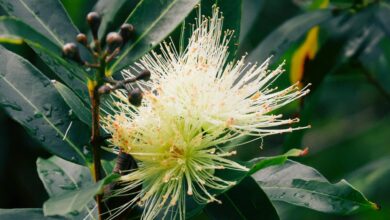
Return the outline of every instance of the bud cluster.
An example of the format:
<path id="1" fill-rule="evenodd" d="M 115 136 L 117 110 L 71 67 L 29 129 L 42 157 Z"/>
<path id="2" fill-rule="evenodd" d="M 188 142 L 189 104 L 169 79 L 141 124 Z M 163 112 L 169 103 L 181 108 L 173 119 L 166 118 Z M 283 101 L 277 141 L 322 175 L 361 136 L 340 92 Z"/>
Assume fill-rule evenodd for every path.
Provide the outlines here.
<path id="1" fill-rule="evenodd" d="M 93 41 L 89 42 L 86 34 L 80 32 L 76 37 L 76 41 L 80 44 L 87 48 L 94 58 L 94 62 L 90 63 L 82 59 L 77 44 L 72 42 L 65 44 L 62 49 L 63 55 L 68 58 L 84 66 L 100 69 L 105 65 L 113 60 L 120 52 L 122 47 L 126 45 L 134 35 L 134 26 L 126 23 L 121 26 L 119 32 L 111 32 L 106 35 L 104 43 L 106 47 L 102 49 L 102 43 L 98 35 L 99 29 L 101 22 L 101 16 L 96 12 L 91 12 L 87 14 L 86 20 L 92 33 Z M 150 71 L 144 70 L 135 78 L 118 81 L 111 78 L 104 78 L 104 84 L 98 88 L 98 94 L 107 94 L 117 89 L 126 89 L 130 103 L 136 106 L 140 106 L 142 99 L 142 93 L 140 89 L 129 90 L 125 85 L 140 80 L 148 81 L 150 77 Z"/>
<path id="2" fill-rule="evenodd" d="M 86 19 L 92 34 L 93 39 L 93 43 L 88 41 L 88 37 L 83 33 L 79 33 L 76 37 L 76 41 L 80 44 L 86 47 L 91 53 L 97 62 L 100 60 L 96 58 L 104 58 L 105 62 L 109 62 L 113 60 L 115 56 L 119 54 L 120 50 L 131 38 L 134 34 L 134 27 L 130 24 L 123 24 L 120 28 L 119 32 L 111 32 L 106 35 L 105 40 L 106 49 L 103 52 L 101 48 L 102 43 L 98 36 L 98 33 L 101 22 L 101 16 L 96 12 L 91 12 L 87 15 Z M 95 67 L 99 67 L 99 63 L 94 64 L 90 64 L 82 59 L 80 55 L 78 47 L 75 43 L 69 42 L 71 43 L 66 43 L 63 47 L 63 55 L 66 57 L 86 66 Z"/>

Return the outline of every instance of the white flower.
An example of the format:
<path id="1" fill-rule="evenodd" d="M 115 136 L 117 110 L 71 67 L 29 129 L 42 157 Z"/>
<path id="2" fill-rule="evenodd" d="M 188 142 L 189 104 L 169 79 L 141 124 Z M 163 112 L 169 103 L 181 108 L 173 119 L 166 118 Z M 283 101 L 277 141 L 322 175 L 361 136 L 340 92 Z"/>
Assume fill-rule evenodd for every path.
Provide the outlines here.
<path id="1" fill-rule="evenodd" d="M 138 108 L 131 106 L 123 92 L 117 92 L 115 96 L 119 99 L 112 108 L 116 113 L 103 119 L 104 128 L 112 134 L 112 144 L 135 157 L 139 163 L 140 168 L 121 178 L 125 186 L 118 194 L 125 193 L 142 185 L 142 189 L 133 200 L 116 210 L 117 214 L 127 207 L 137 203 L 145 207 L 142 219 L 152 219 L 159 215 L 177 216 L 184 220 L 185 212 L 185 195 L 191 196 L 199 203 L 206 203 L 218 200 L 210 193 L 210 189 L 223 190 L 234 185 L 234 182 L 224 180 L 214 175 L 216 169 L 226 169 L 247 171 L 247 168 L 227 158 L 236 152 L 223 149 L 222 144 L 246 135 L 262 137 L 269 135 L 286 132 L 301 128 L 281 128 L 280 125 L 288 125 L 298 121 L 298 119 L 281 119 L 281 115 L 269 114 L 274 110 L 291 102 L 308 93 L 307 88 L 299 89 L 297 84 L 282 90 L 269 87 L 283 71 L 281 64 L 276 70 L 268 70 L 269 59 L 260 66 L 245 63 L 245 57 L 236 62 L 227 63 L 229 41 L 233 31 L 222 32 L 222 21 L 218 8 L 214 8 L 212 18 L 200 17 L 186 49 L 180 54 L 172 43 L 161 43 L 161 55 L 154 51 L 144 57 L 129 70 L 124 71 L 124 78 L 135 77 L 140 69 L 147 69 L 152 73 L 151 81 L 138 83 L 144 94 L 143 104 Z"/>

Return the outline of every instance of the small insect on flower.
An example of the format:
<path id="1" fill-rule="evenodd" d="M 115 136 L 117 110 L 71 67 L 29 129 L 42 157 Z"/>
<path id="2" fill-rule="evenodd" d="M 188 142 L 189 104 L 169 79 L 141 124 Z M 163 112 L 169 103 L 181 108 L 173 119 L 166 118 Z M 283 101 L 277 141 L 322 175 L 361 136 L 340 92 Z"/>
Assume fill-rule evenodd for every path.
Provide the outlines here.
<path id="1" fill-rule="evenodd" d="M 124 78 L 135 78 L 139 73 L 139 69 L 150 71 L 150 80 L 138 81 L 138 86 L 144 95 L 140 107 L 131 105 L 126 96 L 126 91 L 116 91 L 114 104 L 109 108 L 116 113 L 104 118 L 103 122 L 105 130 L 112 134 L 111 144 L 132 155 L 138 162 L 138 169 L 121 177 L 123 188 L 113 194 L 122 195 L 143 186 L 131 201 L 112 211 L 112 219 L 128 207 L 138 204 L 144 208 L 142 219 L 153 219 L 159 216 L 185 218 L 185 201 L 187 196 L 191 196 L 195 201 L 202 204 L 219 201 L 211 191 L 224 190 L 234 185 L 234 181 L 225 180 L 215 175 L 215 170 L 228 169 L 245 172 L 249 169 L 228 158 L 236 153 L 223 148 L 223 144 L 247 135 L 260 137 L 301 129 L 307 127 L 285 128 L 278 126 L 294 124 L 299 119 L 281 119 L 282 115 L 272 115 L 271 112 L 309 93 L 307 87 L 300 90 L 296 84 L 281 90 L 269 87 L 283 71 L 283 64 L 273 70 L 268 70 L 269 60 L 260 65 L 245 64 L 245 57 L 236 62 L 227 63 L 228 44 L 234 32 L 222 30 L 223 22 L 218 8 L 214 6 L 211 18 L 202 17 L 200 13 L 188 45 L 184 51 L 179 53 L 175 48 L 173 43 L 163 42 L 160 46 L 161 55 L 154 51 L 146 55 L 130 69 L 123 72 Z"/>

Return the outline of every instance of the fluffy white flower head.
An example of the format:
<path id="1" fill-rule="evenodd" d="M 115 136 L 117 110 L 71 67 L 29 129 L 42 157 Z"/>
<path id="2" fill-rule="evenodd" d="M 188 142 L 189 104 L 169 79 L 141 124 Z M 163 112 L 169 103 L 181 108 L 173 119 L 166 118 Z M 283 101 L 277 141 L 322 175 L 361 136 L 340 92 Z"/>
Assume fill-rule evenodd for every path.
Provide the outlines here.
<path id="1" fill-rule="evenodd" d="M 278 127 L 299 121 L 296 119 L 281 119 L 281 115 L 271 115 L 270 112 L 299 98 L 308 92 L 307 88 L 300 89 L 295 85 L 282 90 L 270 87 L 273 81 L 283 72 L 282 65 L 274 70 L 268 70 L 268 60 L 260 66 L 245 63 L 245 57 L 238 61 L 227 64 L 228 44 L 232 35 L 231 31 L 222 32 L 223 22 L 217 7 L 214 7 L 212 18 L 199 17 L 187 47 L 183 52 L 178 52 L 172 43 L 163 42 L 160 47 L 161 55 L 154 51 L 146 55 L 132 69 L 124 71 L 124 78 L 137 76 L 139 68 L 151 71 L 151 81 L 140 82 L 139 86 L 145 95 L 142 105 L 138 108 L 131 106 L 123 92 L 115 93 L 119 100 L 112 109 L 117 113 L 103 120 L 105 129 L 112 134 L 112 144 L 135 157 L 139 163 L 140 168 L 121 178 L 126 186 L 119 193 L 130 191 L 142 185 L 142 189 L 133 200 L 118 208 L 119 212 L 128 206 L 136 204 L 144 206 L 143 219 L 152 219 L 160 214 L 164 216 L 177 216 L 182 220 L 185 216 L 185 195 L 192 196 L 197 203 L 219 202 L 209 190 L 222 190 L 233 186 L 235 182 L 224 180 L 214 175 L 216 169 L 231 169 L 246 172 L 247 168 L 229 159 L 236 152 L 223 149 L 222 144 L 246 135 L 262 137 L 273 134 L 286 132 L 301 128 Z"/>

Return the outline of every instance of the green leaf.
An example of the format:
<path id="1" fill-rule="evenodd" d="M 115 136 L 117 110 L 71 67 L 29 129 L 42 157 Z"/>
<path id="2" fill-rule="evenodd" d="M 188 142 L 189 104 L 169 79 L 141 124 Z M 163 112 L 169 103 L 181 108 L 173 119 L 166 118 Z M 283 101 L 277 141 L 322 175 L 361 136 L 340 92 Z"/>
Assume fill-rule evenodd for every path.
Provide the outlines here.
<path id="1" fill-rule="evenodd" d="M 74 92 L 73 92 L 67 87 L 61 83 L 57 81 L 53 83 L 54 86 L 63 98 L 64 100 L 73 111 L 80 120 L 89 126 L 91 126 L 91 117 L 92 119 L 91 113 L 89 110 Z"/>
<path id="2" fill-rule="evenodd" d="M 79 28 L 80 31 L 84 31 L 88 29 L 88 25 L 86 21 L 86 15 L 91 11 L 93 7 L 96 2 L 96 0 L 90 1 L 84 0 L 80 1 L 68 0 L 60 0 L 65 10 L 68 14 L 70 18 L 73 22 L 75 26 Z"/>
<path id="3" fill-rule="evenodd" d="M 32 43 L 26 40 L 29 46 L 34 49 L 34 50 L 40 57 L 48 66 L 69 88 L 76 93 L 78 97 L 80 97 L 84 104 L 89 105 L 90 102 L 89 95 L 86 84 L 88 75 L 93 75 L 87 73 L 84 69 L 77 64 L 68 60 L 62 58 L 60 53 L 54 53 L 48 50 L 40 45 Z"/>
<path id="4" fill-rule="evenodd" d="M 134 25 L 136 33 L 134 41 L 128 43 L 127 47 L 123 48 L 122 52 L 109 70 L 110 74 L 125 67 L 130 65 L 154 47 L 168 36 L 185 18 L 199 1 L 200 0 L 165 0 L 161 1 L 149 0 L 142 0 L 129 16 L 126 22 Z"/>
<path id="5" fill-rule="evenodd" d="M 50 197 L 59 195 L 70 190 L 78 189 L 86 185 L 93 183 L 88 167 L 78 165 L 64 160 L 58 157 L 54 156 L 47 159 L 38 158 L 36 163 L 37 167 L 38 174 L 46 189 Z"/>
<path id="6" fill-rule="evenodd" d="M 53 72 L 71 88 L 75 91 L 78 96 L 82 98 L 85 103 L 89 103 L 89 98 L 85 83 L 88 74 L 83 69 L 73 62 L 66 60 L 61 57 L 62 52 L 61 48 L 53 43 L 48 39 L 18 19 L 6 17 L 0 17 L 0 42 L 13 43 L 20 43 L 14 40 L 23 40 L 28 44 L 53 71 Z"/>
<path id="7" fill-rule="evenodd" d="M 378 8 L 378 12 L 376 13 L 375 14 L 377 20 L 381 28 L 383 29 L 387 36 L 390 36 L 390 24 L 389 26 L 390 19 L 388 15 L 389 15 L 390 11 L 390 6 L 389 4 L 385 2 L 381 2 Z"/>
<path id="8" fill-rule="evenodd" d="M 40 45 L 51 51 L 61 54 L 61 48 L 57 45 L 40 33 L 36 31 L 28 25 L 22 21 L 16 18 L 10 17 L 6 17 L 2 16 L 0 19 L 0 42 L 6 42 L 7 39 L 12 39 L 16 40 L 17 39 L 22 40 L 27 39 L 30 41 Z M 23 43 L 20 41 L 16 41 L 16 43 Z"/>
<path id="9" fill-rule="evenodd" d="M 296 149 L 292 149 L 284 154 L 276 156 L 270 157 L 264 157 L 256 158 L 246 162 L 239 162 L 243 165 L 251 169 L 248 172 L 232 170 L 219 170 L 214 174 L 222 179 L 231 181 L 235 181 L 239 183 L 246 177 L 251 175 L 257 171 L 272 166 L 283 164 L 286 162 L 288 157 L 296 157 L 305 155 L 307 153 L 307 149 L 303 150 Z M 215 190 L 214 193 L 218 195 L 224 193 L 227 189 L 223 190 Z"/>
<path id="10" fill-rule="evenodd" d="M 363 210 L 378 209 L 377 205 L 367 200 L 363 195 L 347 182 L 343 180 L 333 185 L 317 171 L 310 167 L 289 160 L 283 165 L 270 167 L 259 171 L 252 176 L 254 178 L 272 201 L 281 201 L 315 210 L 322 212 L 346 215 L 352 214 Z"/>
<path id="11" fill-rule="evenodd" d="M 43 35 L 46 36 L 56 44 L 62 46 L 64 43 L 74 41 L 75 37 L 79 32 L 73 24 L 64 9 L 60 1 L 56 0 L 45 1 L 37 0 L 0 0 L 0 5 L 9 15 L 14 16 L 19 18 L 27 24 Z"/>
<path id="12" fill-rule="evenodd" d="M 80 188 L 75 190 L 66 192 L 56 196 L 50 198 L 43 204 L 43 209 L 45 216 L 58 215 L 65 215 L 81 211 L 85 206 L 93 200 L 94 196 L 101 193 L 104 186 L 114 181 L 118 178 L 118 174 L 113 174 L 108 176 L 96 183 L 91 184 L 87 184 Z"/>
<path id="13" fill-rule="evenodd" d="M 44 185 L 45 188 L 50 197 L 54 197 L 73 190 L 82 188 L 83 186 L 92 184 L 93 182 L 88 168 L 83 166 L 78 165 L 64 160 L 58 157 L 54 156 L 48 159 L 38 158 L 37 162 L 37 169 L 39 177 Z M 73 212 L 67 217 L 74 219 L 84 219 L 88 215 L 92 215 L 96 217 L 97 213 L 92 211 L 95 205 L 94 200 L 88 203 L 90 204 L 86 204 L 81 212 Z"/>
<path id="14" fill-rule="evenodd" d="M 21 57 L 8 51 L 0 46 L 0 55 L 2 58 L 0 61 L 0 104 L 12 118 L 24 126 L 29 132 L 33 136 L 42 143 L 42 144 L 48 151 L 65 159 L 73 161 L 81 164 L 85 164 L 87 160 L 81 149 L 83 145 L 87 144 L 89 140 L 89 136 L 88 132 L 79 132 L 87 129 L 82 123 L 69 117 L 69 109 L 48 78 L 44 75 L 27 61 Z"/>
<path id="15" fill-rule="evenodd" d="M 5 220 L 27 220 L 25 219 L 34 220 L 43 220 L 41 219 L 50 220 L 64 220 L 67 218 L 58 216 L 52 217 L 45 217 L 43 214 L 42 209 L 38 208 L 21 208 L 17 209 L 0 209 L 0 219 Z"/>
<path id="16" fill-rule="evenodd" d="M 277 60 L 281 56 L 284 51 L 288 49 L 291 44 L 296 41 L 312 27 L 321 23 L 332 17 L 332 14 L 330 10 L 317 10 L 319 11 L 310 12 L 297 16 L 289 20 L 284 23 L 265 38 L 251 53 L 248 58 L 249 61 L 255 61 L 263 62 L 272 55 L 274 55 L 276 59 L 272 60 Z"/>
<path id="17" fill-rule="evenodd" d="M 95 11 L 102 15 L 102 20 L 99 29 L 99 39 L 103 39 L 106 34 L 110 31 L 113 31 L 119 27 L 126 19 L 129 14 L 134 8 L 140 0 L 135 0 L 131 1 L 125 0 L 98 0 L 92 11 Z"/>
<path id="18" fill-rule="evenodd" d="M 105 174 L 108 175 L 112 173 L 114 169 L 116 163 L 116 159 L 112 159 L 114 160 L 104 160 L 100 161 L 102 162 L 102 169 L 103 169 Z"/>
<path id="19" fill-rule="evenodd" d="M 326 27 L 322 28 L 323 32 L 327 34 L 327 38 L 312 60 L 307 60 L 304 64 L 304 69 L 303 76 L 301 80 L 304 85 L 311 82 L 311 91 L 313 91 L 317 88 L 327 75 L 331 73 L 352 60 L 353 59 L 360 56 L 362 52 L 368 48 L 373 42 L 377 42 L 376 38 L 382 34 L 378 32 L 378 28 L 373 25 L 370 18 L 374 10 L 374 6 L 363 10 L 356 14 L 352 13 L 346 13 L 331 20 L 331 22 L 328 22 Z"/>
<path id="20" fill-rule="evenodd" d="M 282 23 L 299 14 L 302 13 L 295 2 L 291 1 L 286 1 L 264 0 L 261 1 L 257 0 L 244 0 L 243 3 L 243 11 L 246 12 L 242 14 L 242 18 L 239 54 L 242 55 L 249 53 L 269 34 L 281 25 Z M 283 13 L 274 13 L 282 10 Z"/>
<path id="21" fill-rule="evenodd" d="M 247 177 L 237 185 L 217 198 L 221 200 L 222 204 L 219 204 L 215 202 L 207 205 L 204 210 L 207 215 L 213 219 L 253 219 L 274 220 L 279 219 L 278 215 L 275 209 L 265 193 L 251 177 Z"/>
<path id="22" fill-rule="evenodd" d="M 250 161 L 249 160 L 249 164 L 253 164 L 250 171 L 249 171 L 248 175 L 252 175 L 258 171 L 267 167 L 276 165 L 280 165 L 285 163 L 289 157 L 296 157 L 303 156 L 307 154 L 308 149 L 307 148 L 303 150 L 297 149 L 292 149 L 287 152 L 284 154 L 276 156 L 271 157 L 257 158 Z"/>

